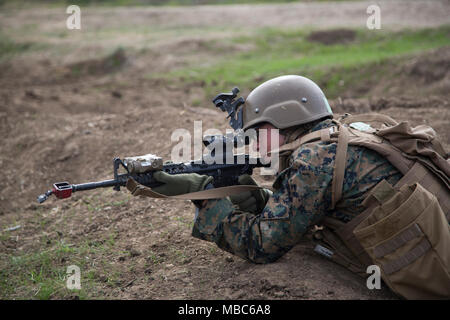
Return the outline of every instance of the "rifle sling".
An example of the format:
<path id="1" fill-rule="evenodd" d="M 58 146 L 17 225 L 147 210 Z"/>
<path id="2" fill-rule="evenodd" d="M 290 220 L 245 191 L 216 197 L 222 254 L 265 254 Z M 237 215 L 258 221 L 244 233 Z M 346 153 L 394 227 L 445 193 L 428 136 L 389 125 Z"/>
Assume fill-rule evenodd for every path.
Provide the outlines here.
<path id="1" fill-rule="evenodd" d="M 129 178 L 125 187 L 131 192 L 133 196 L 145 196 L 153 198 L 175 199 L 186 200 L 195 200 L 218 199 L 223 198 L 227 196 L 239 194 L 243 192 L 256 190 L 264 188 L 253 185 L 238 185 L 222 187 L 211 189 L 195 192 L 173 196 L 169 196 L 155 192 L 150 188 L 136 182 L 133 178 Z"/>

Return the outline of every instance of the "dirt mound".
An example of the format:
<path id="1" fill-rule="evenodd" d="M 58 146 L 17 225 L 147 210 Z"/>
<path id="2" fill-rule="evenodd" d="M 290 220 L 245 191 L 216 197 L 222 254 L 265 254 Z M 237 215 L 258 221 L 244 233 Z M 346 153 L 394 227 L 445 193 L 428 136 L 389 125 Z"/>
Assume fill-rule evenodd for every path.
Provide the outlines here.
<path id="1" fill-rule="evenodd" d="M 68 65 L 67 67 L 70 71 L 72 75 L 80 76 L 87 75 L 97 76 L 115 72 L 123 68 L 128 62 L 127 57 L 123 48 L 117 48 L 114 52 L 107 56 L 101 59 L 94 59 L 80 62 Z"/>
<path id="2" fill-rule="evenodd" d="M 339 98 L 331 102 L 334 110 L 338 113 L 346 113 L 344 112 L 353 113 L 380 112 L 383 113 L 386 109 L 395 108 L 413 109 L 418 108 L 433 108 L 438 109 L 440 108 L 445 109 L 450 108 L 450 102 L 444 98 L 435 96 L 437 97 L 422 98 L 402 97 L 391 97 L 387 98 L 383 97 L 366 99 L 343 99 Z"/>
<path id="3" fill-rule="evenodd" d="M 356 33 L 354 30 L 344 29 L 333 29 L 335 30 L 315 31 L 308 35 L 307 40 L 313 42 L 317 42 L 322 44 L 329 45 L 348 43 L 353 41 L 356 37 Z"/>
<path id="4" fill-rule="evenodd" d="M 439 81 L 445 78 L 450 78 L 450 46 L 445 48 L 441 48 L 435 51 L 433 54 L 420 57 L 414 59 L 402 68 L 403 71 L 412 78 L 416 79 L 423 84 L 428 86 L 431 83 Z"/>
<path id="5" fill-rule="evenodd" d="M 353 76 L 345 80 L 340 80 L 338 86 L 338 92 L 334 94 L 343 98 L 368 97 L 374 97 L 393 98 L 402 96 L 407 98 L 410 102 L 406 105 L 413 107 L 422 103 L 429 98 L 436 96 L 448 101 L 450 94 L 450 55 L 450 47 L 444 47 L 422 54 L 376 62 L 349 72 L 344 70 L 330 70 L 329 74 L 319 85 L 325 87 L 329 85 L 329 79 L 333 79 L 336 73 L 345 75 L 347 72 Z M 383 108 L 381 105 L 378 110 Z"/>

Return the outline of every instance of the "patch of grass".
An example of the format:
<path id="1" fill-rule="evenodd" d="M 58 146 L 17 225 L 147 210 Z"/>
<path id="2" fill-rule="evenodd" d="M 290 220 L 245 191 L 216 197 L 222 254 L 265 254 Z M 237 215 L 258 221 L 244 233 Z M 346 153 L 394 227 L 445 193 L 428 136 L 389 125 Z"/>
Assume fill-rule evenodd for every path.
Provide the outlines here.
<path id="1" fill-rule="evenodd" d="M 45 300 L 55 298 L 59 299 L 72 298 L 76 296 L 80 299 L 90 298 L 96 292 L 95 288 L 98 284 L 99 278 L 96 273 L 92 268 L 92 259 L 100 259 L 105 249 L 96 243 L 86 241 L 78 246 L 68 244 L 61 240 L 56 242 L 52 247 L 48 249 L 30 253 L 25 253 L 17 256 L 0 253 L 0 298 L 3 299 L 17 298 L 22 299 L 41 299 Z M 71 265 L 75 265 L 79 267 L 81 271 L 81 290 L 70 290 L 66 287 L 67 275 L 67 267 Z M 103 264 L 105 273 L 114 273 L 108 270 L 108 264 L 101 259 L 99 263 Z"/>
<path id="2" fill-rule="evenodd" d="M 106 242 L 110 247 L 114 247 L 115 245 L 115 240 L 118 236 L 117 232 L 113 231 L 115 232 L 110 233 L 107 240 L 106 241 Z"/>
<path id="3" fill-rule="evenodd" d="M 176 221 L 180 224 L 179 225 L 183 227 L 183 228 L 186 227 L 188 228 L 188 230 L 193 227 L 193 223 L 192 219 L 187 219 L 181 216 L 174 216 L 176 217 L 172 217 L 171 219 Z"/>
<path id="4" fill-rule="evenodd" d="M 29 50 L 33 47 L 33 43 L 22 43 L 16 42 L 12 40 L 8 37 L 0 32 L 0 59 L 5 59 L 3 58 L 9 57 L 25 52 Z"/>
<path id="5" fill-rule="evenodd" d="M 58 259 L 56 255 L 48 251 L 43 251 L 38 253 L 28 254 L 20 256 L 1 256 L 3 262 L 9 261 L 7 268 L 2 268 L 0 275 L 0 285 L 3 297 L 5 298 L 19 290 L 24 297 L 34 297 L 40 299 L 49 299 L 53 293 L 58 291 L 64 287 L 64 282 L 59 280 L 64 271 L 61 267 L 53 264 L 54 259 Z"/>
<path id="6" fill-rule="evenodd" d="M 0 241 L 7 241 L 11 236 L 11 235 L 10 231 L 5 231 L 1 233 L 0 234 Z"/>
<path id="7" fill-rule="evenodd" d="M 113 201 L 111 204 L 111 205 L 116 206 L 122 206 L 127 203 L 128 203 L 129 199 L 123 199 L 125 200 Z"/>
<path id="8" fill-rule="evenodd" d="M 357 30 L 355 40 L 349 43 L 329 45 L 307 41 L 308 32 L 303 30 L 292 30 L 264 29 L 253 36 L 245 36 L 233 39 L 239 43 L 249 43 L 254 44 L 254 49 L 228 57 L 213 65 L 201 67 L 187 67 L 164 76 L 170 79 L 180 79 L 185 82 L 202 83 L 205 87 L 207 96 L 213 96 L 218 92 L 237 85 L 241 88 L 253 88 L 265 80 L 282 74 L 301 74 L 318 82 L 332 67 L 336 71 L 334 78 L 327 82 L 333 97 L 337 82 L 351 70 L 372 63 L 379 63 L 395 57 L 419 52 L 444 46 L 450 45 L 450 25 L 434 29 L 427 29 L 416 31 L 404 31 L 392 33 L 383 31 Z M 152 75 L 160 78 L 165 75 Z"/>
<path id="9" fill-rule="evenodd" d="M 150 250 L 148 253 L 146 258 L 147 262 L 152 264 L 153 265 L 157 265 L 163 262 L 164 261 L 164 257 Z"/>

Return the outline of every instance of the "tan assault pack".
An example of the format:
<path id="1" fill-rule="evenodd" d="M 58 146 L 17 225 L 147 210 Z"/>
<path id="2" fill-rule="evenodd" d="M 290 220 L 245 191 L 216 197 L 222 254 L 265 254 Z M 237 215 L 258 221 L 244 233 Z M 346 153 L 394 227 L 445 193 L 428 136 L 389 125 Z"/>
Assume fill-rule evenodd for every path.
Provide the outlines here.
<path id="1" fill-rule="evenodd" d="M 362 146 L 378 152 L 404 175 L 393 187 L 385 179 L 375 186 L 368 194 L 362 204 L 368 209 L 347 223 L 331 218 L 325 218 L 323 225 L 315 230 L 313 237 L 318 245 L 316 249 L 336 262 L 367 278 L 366 270 L 369 265 L 376 265 L 380 267 L 382 279 L 395 292 L 406 299 L 450 299 L 450 185 L 450 163 L 447 155 L 436 137 L 436 133 L 431 127 L 423 125 L 413 128 L 406 122 L 398 123 L 388 116 L 377 114 L 364 114 L 352 116 L 348 115 L 335 122 L 337 126 L 313 132 L 291 143 L 280 148 L 280 152 L 294 150 L 303 144 L 315 141 L 337 142 L 337 147 L 334 172 L 332 183 L 332 208 L 339 208 L 345 171 L 347 149 L 348 145 Z M 384 124 L 380 129 L 375 129 L 368 125 L 371 121 Z"/>

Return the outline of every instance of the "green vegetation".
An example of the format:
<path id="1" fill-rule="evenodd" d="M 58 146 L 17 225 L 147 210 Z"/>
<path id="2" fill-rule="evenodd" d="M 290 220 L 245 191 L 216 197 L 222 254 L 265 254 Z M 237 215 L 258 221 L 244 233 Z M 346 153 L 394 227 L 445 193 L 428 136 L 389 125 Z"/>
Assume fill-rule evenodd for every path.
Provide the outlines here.
<path id="1" fill-rule="evenodd" d="M 62 240 L 52 242 L 44 237 L 40 240 L 42 249 L 36 252 L 13 255 L 0 253 L 0 297 L 5 300 L 11 297 L 18 298 L 22 297 L 27 299 L 31 298 L 35 299 L 70 298 L 75 296 L 80 299 L 85 299 L 96 295 L 96 287 L 102 282 L 111 285 L 117 284 L 118 273 L 111 267 L 108 257 L 114 249 L 113 234 L 107 239 L 92 241 L 87 240 L 83 243 L 76 245 L 66 243 Z M 82 270 L 81 277 L 81 290 L 69 290 L 66 286 L 68 265 L 76 265 Z M 98 265 L 105 275 L 98 275 Z"/>
<path id="2" fill-rule="evenodd" d="M 264 29 L 255 36 L 235 37 L 234 42 L 239 43 L 252 44 L 254 49 L 227 57 L 215 64 L 203 67 L 188 67 L 173 72 L 166 76 L 170 79 L 180 79 L 184 81 L 201 83 L 205 86 L 207 95 L 212 95 L 219 90 L 239 84 L 241 88 L 253 88 L 264 80 L 278 75 L 291 73 L 304 75 L 313 79 L 324 79 L 333 69 L 332 78 L 324 80 L 331 97 L 336 93 L 337 84 L 341 79 L 345 79 L 349 73 L 357 71 L 363 66 L 371 64 L 379 64 L 388 59 L 444 46 L 450 45 L 450 25 L 436 29 L 428 29 L 417 31 L 405 31 L 394 33 L 379 31 L 358 30 L 352 42 L 328 45 L 307 40 L 309 33 L 302 30 L 285 31 L 274 29 Z"/>
<path id="3" fill-rule="evenodd" d="M 30 49 L 34 45 L 31 43 L 18 43 L 12 40 L 8 37 L 0 32 L 0 58 L 12 56 L 16 54 L 22 53 Z"/>
<path id="4" fill-rule="evenodd" d="M 78 248 L 74 248 L 63 243 L 59 243 L 57 246 L 49 250 L 44 250 L 40 252 L 15 256 L 1 254 L 0 257 L 3 262 L 7 262 L 8 268 L 1 268 L 0 273 L 0 286 L 3 298 L 8 298 L 8 296 L 17 291 L 22 292 L 24 297 L 34 297 L 38 299 L 49 299 L 53 294 L 66 292 L 65 283 L 66 269 L 65 265 L 61 264 L 69 255 L 81 250 Z M 84 263 L 80 259 L 77 263 Z"/>
<path id="5" fill-rule="evenodd" d="M 35 239 L 32 246 L 24 250 L 18 249 L 9 252 L 0 250 L 0 299 L 80 299 L 105 298 L 102 289 L 106 286 L 116 288 L 122 285 L 122 274 L 112 262 L 123 256 L 127 257 L 132 256 L 132 252 L 120 250 L 117 244 L 119 233 L 114 227 L 99 236 L 92 237 L 88 234 L 81 240 L 76 240 L 72 237 L 67 235 L 67 221 L 72 221 L 78 207 L 67 206 L 64 210 L 64 217 L 56 222 L 54 216 L 60 214 L 57 209 L 45 209 L 38 207 L 34 212 L 33 216 L 20 221 L 13 220 L 1 226 L 0 230 L 17 225 L 21 225 L 33 234 L 36 229 Z M 105 213 L 112 209 L 125 205 L 131 197 L 124 193 L 114 194 L 114 198 L 107 197 L 111 201 L 105 201 L 105 195 L 112 194 L 113 190 L 101 190 L 79 200 L 79 208 L 88 215 L 90 224 L 91 216 Z M 67 268 L 71 264 L 79 267 L 81 271 L 81 290 L 69 290 L 66 285 L 67 277 Z M 13 242 L 18 231 L 0 231 L 0 245 Z"/>
<path id="6" fill-rule="evenodd" d="M 47 43 L 40 42 L 16 40 L 15 37 L 5 30 L 0 30 L 0 62 L 4 61 L 9 60 L 17 56 L 31 52 L 41 51 L 49 48 L 51 45 Z M 23 29 L 26 33 L 29 27 L 27 26 Z"/>

